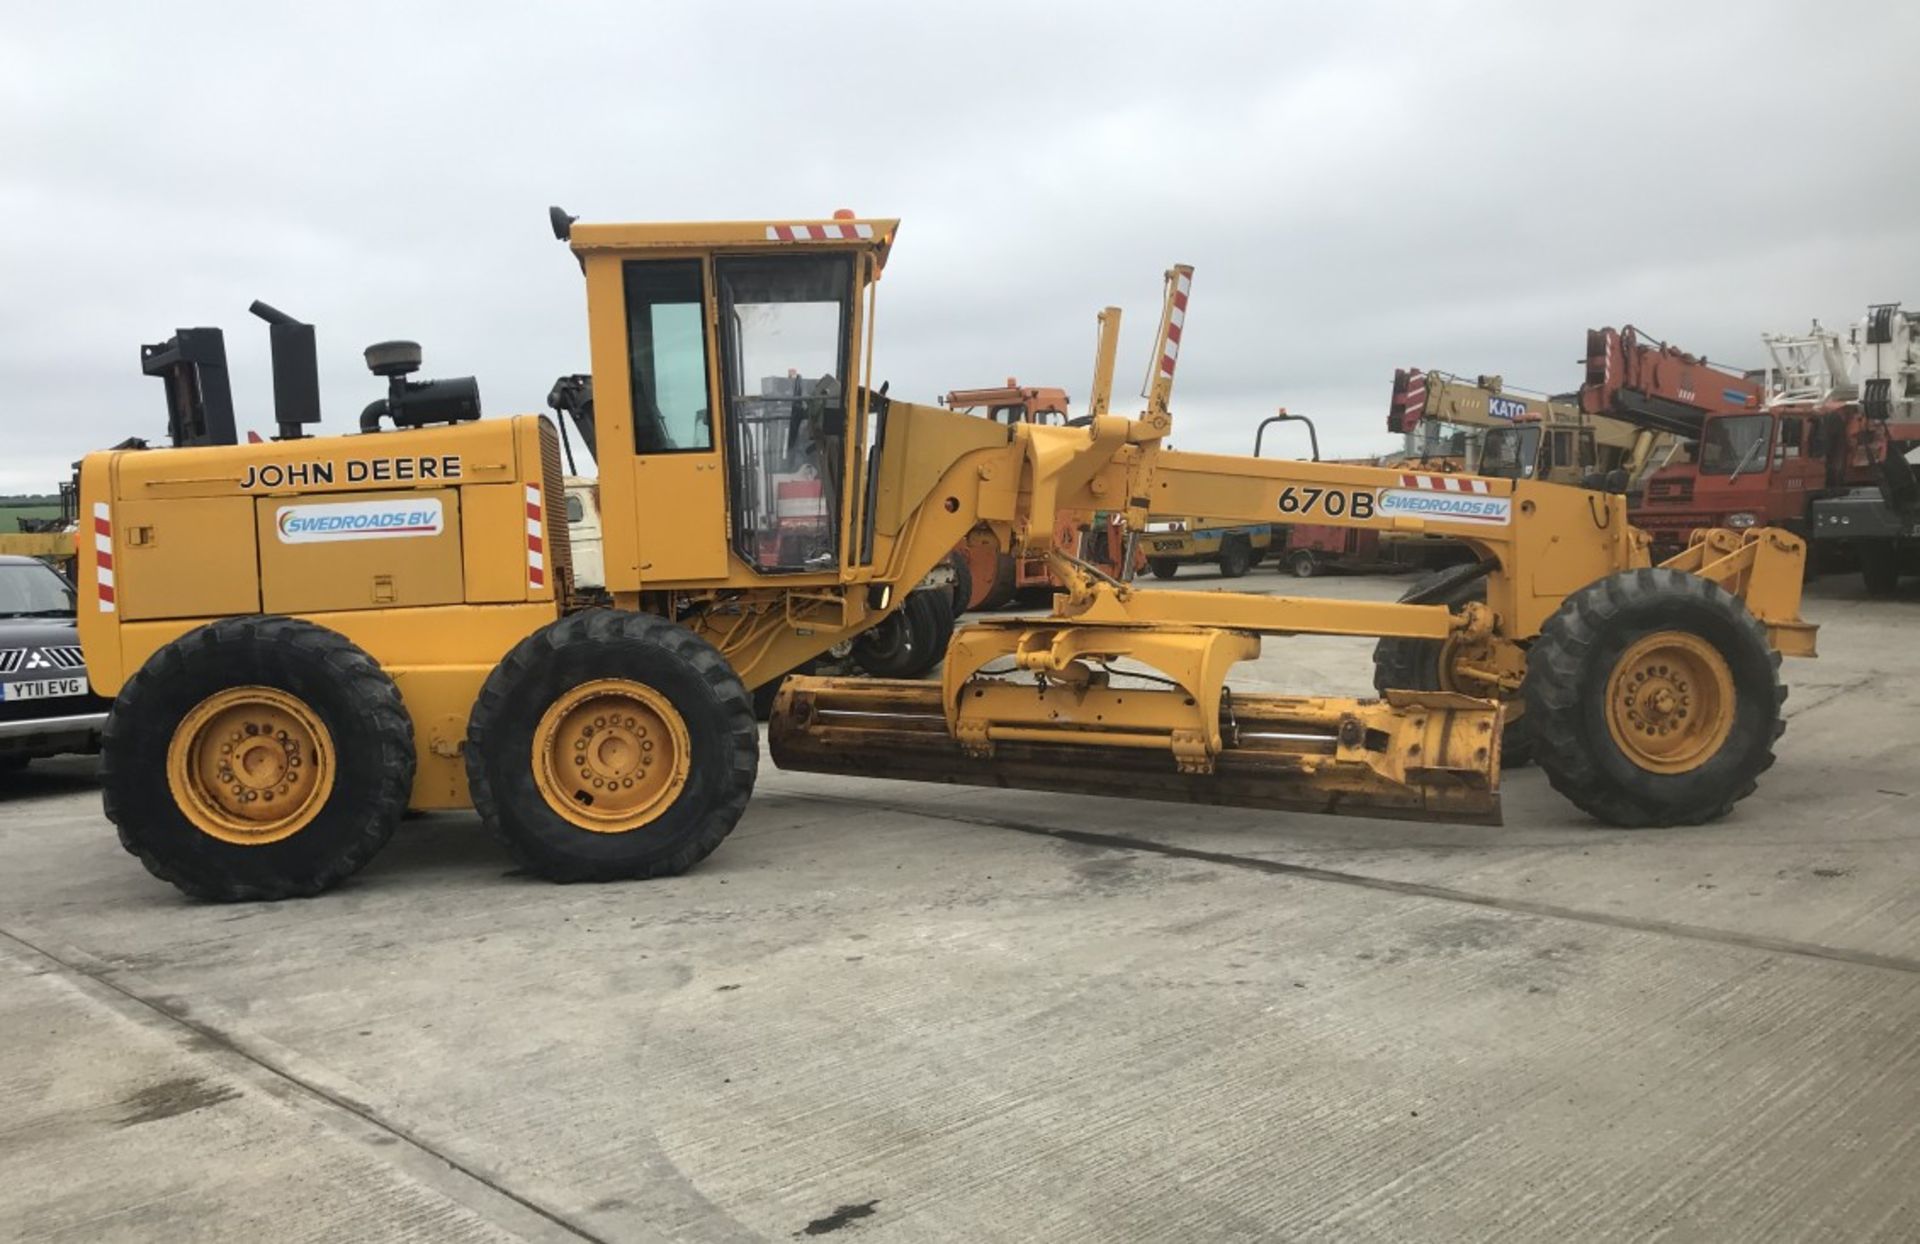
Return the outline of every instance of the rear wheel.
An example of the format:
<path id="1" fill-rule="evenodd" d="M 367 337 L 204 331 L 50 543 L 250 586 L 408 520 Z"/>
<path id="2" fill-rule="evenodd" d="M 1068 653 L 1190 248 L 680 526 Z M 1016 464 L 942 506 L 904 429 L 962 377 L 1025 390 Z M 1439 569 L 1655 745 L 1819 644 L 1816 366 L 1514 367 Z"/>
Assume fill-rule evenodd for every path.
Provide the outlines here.
<path id="1" fill-rule="evenodd" d="M 411 723 L 395 685 L 372 658 L 343 636 L 308 622 L 278 617 L 241 617 L 198 628 L 160 649 L 121 690 L 103 735 L 101 774 L 106 814 L 118 827 L 122 844 L 155 875 L 195 897 L 213 900 L 269 900 L 318 894 L 356 872 L 386 843 L 405 810 L 416 762 Z"/>
<path id="2" fill-rule="evenodd" d="M 719 651 L 683 627 L 650 615 L 591 609 L 554 622 L 518 643 L 486 679 L 469 724 L 466 766 L 474 807 L 516 860 L 531 873 L 559 882 L 645 878 L 682 873 L 710 854 L 729 833 L 744 810 L 757 773 L 759 738 L 748 693 Z"/>
<path id="3" fill-rule="evenodd" d="M 1757 777 L 1773 764 L 1773 743 L 1784 729 L 1778 654 L 1768 646 L 1765 630 L 1739 600 L 1703 577 L 1655 568 L 1616 573 L 1568 597 L 1530 650 L 1525 692 L 1539 762 L 1555 788 L 1597 819 L 1627 827 L 1697 824 L 1719 818 L 1756 789 Z"/>
<path id="4" fill-rule="evenodd" d="M 1163 580 L 1170 580 L 1176 577 L 1179 571 L 1180 563 L 1173 558 L 1157 557 L 1150 557 L 1148 561 L 1148 567 L 1154 577 Z"/>
<path id="5" fill-rule="evenodd" d="M 1453 672 L 1456 662 L 1464 656 L 1454 641 L 1389 637 L 1378 640 L 1374 651 L 1374 687 L 1382 694 L 1391 689 L 1418 691 L 1450 691 L 1485 697 L 1489 694 L 1487 684 L 1458 679 Z M 1476 566 L 1469 564 L 1423 573 L 1399 598 L 1403 602 L 1444 604 L 1456 609 L 1470 602 L 1485 602 L 1485 585 Z M 1516 693 L 1506 703 L 1506 722 L 1501 741 L 1502 768 L 1520 768 L 1534 759 L 1529 733 L 1524 721 L 1525 701 Z"/>
<path id="6" fill-rule="evenodd" d="M 1311 578 L 1318 572 L 1319 566 L 1317 559 L 1311 551 L 1303 549 L 1290 553 L 1287 562 L 1288 568 L 1296 578 Z"/>
<path id="7" fill-rule="evenodd" d="M 1244 576 L 1251 568 L 1254 562 L 1253 552 L 1248 541 L 1240 537 L 1228 537 L 1223 542 L 1218 562 L 1222 576 L 1228 578 L 1236 578 Z"/>

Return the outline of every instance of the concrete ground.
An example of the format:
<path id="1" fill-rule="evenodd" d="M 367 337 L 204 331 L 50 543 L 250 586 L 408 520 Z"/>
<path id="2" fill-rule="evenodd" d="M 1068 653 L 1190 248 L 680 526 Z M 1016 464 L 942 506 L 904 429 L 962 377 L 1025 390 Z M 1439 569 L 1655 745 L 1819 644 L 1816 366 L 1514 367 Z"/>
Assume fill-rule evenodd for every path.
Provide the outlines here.
<path id="1" fill-rule="evenodd" d="M 1780 764 L 1723 825 L 1632 833 L 1593 826 L 1526 769 L 1508 774 L 1505 827 L 1458 829 L 762 773 L 754 804 L 727 845 L 689 877 L 647 884 L 558 888 L 519 876 L 467 815 L 419 819 L 353 884 L 315 901 L 232 907 L 192 905 L 118 849 L 83 762 L 44 764 L 0 790 L 0 1237 L 33 1240 L 864 1240 L 1218 1240 L 1914 1239 L 1920 1227 L 1920 669 L 1920 599 L 1866 602 L 1851 582 L 1818 586 L 1806 612 L 1823 626 L 1821 660 L 1794 663 Z M 1257 680 L 1273 689 L 1364 689 L 1366 643 L 1271 641 Z M 1258 573 L 1239 587 L 1391 597 L 1396 580 L 1293 581 Z"/>

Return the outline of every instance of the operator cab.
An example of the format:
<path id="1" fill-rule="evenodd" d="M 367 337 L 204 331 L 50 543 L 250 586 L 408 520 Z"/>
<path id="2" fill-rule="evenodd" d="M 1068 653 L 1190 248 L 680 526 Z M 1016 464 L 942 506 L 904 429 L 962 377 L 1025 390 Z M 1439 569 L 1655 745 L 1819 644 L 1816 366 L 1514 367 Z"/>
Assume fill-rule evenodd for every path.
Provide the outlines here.
<path id="1" fill-rule="evenodd" d="M 590 319 L 595 326 L 591 390 L 583 377 L 564 377 L 549 402 L 574 416 L 599 465 L 603 504 L 609 513 L 608 578 L 615 591 L 650 581 L 724 580 L 741 568 L 755 574 L 831 576 L 871 562 L 874 459 L 884 398 L 863 401 L 861 334 L 894 222 L 835 217 L 834 222 L 711 226 L 566 226 L 565 235 L 586 269 Z M 697 522 L 694 515 L 726 514 L 725 525 Z"/>

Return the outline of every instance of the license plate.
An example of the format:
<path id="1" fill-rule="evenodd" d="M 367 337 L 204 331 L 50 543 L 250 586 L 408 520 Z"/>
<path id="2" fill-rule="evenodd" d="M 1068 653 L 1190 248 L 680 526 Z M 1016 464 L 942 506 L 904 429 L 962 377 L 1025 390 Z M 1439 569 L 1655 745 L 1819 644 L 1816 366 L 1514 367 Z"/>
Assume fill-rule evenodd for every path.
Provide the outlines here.
<path id="1" fill-rule="evenodd" d="M 83 696 L 88 692 L 88 682 L 85 676 L 76 676 L 47 679 L 17 681 L 0 685 L 0 700 L 11 702 L 38 699 L 65 698 Z"/>
<path id="2" fill-rule="evenodd" d="M 1156 540 L 1152 542 L 1155 551 L 1178 551 L 1181 546 L 1181 541 L 1174 539 L 1169 540 Z"/>

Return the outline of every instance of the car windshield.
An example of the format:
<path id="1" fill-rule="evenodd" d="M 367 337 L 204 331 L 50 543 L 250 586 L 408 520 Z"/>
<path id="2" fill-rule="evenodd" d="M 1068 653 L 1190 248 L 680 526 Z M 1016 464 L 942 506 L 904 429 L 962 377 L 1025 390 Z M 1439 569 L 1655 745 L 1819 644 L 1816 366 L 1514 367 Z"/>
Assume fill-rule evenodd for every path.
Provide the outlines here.
<path id="1" fill-rule="evenodd" d="M 1702 474 L 1727 475 L 1763 470 L 1767 464 L 1765 447 L 1770 436 L 1772 416 L 1764 414 L 1757 414 L 1708 419 L 1701 440 L 1699 466 Z"/>
<path id="2" fill-rule="evenodd" d="M 0 564 L 0 616 L 69 616 L 75 614 L 75 597 L 72 588 L 53 570 L 39 563 L 24 564 Z"/>

